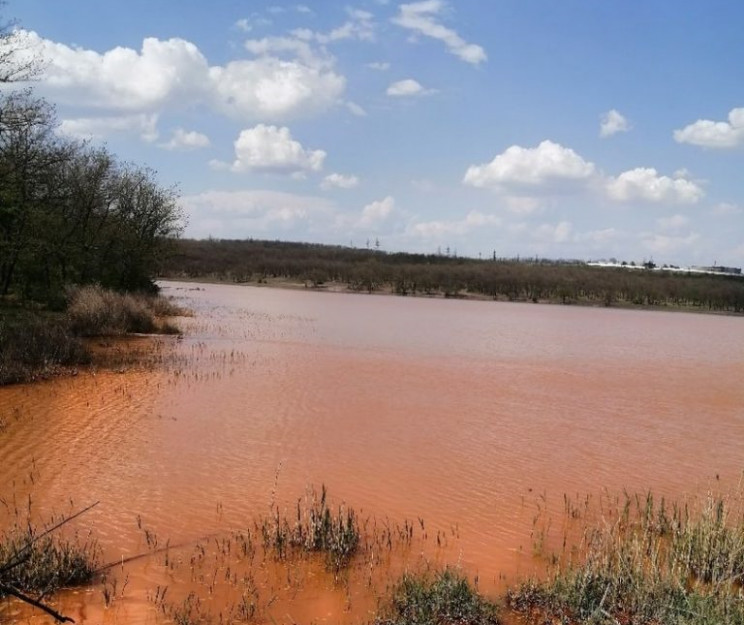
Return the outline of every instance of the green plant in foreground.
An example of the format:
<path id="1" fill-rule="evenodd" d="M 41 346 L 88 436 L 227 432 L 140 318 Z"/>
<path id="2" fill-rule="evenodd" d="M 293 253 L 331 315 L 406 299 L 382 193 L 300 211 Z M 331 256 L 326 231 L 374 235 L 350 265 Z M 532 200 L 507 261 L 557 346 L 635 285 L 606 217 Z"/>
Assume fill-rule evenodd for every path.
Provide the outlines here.
<path id="1" fill-rule="evenodd" d="M 285 559 L 291 550 L 324 553 L 327 557 L 329 567 L 337 571 L 346 566 L 359 547 L 361 539 L 361 531 L 355 510 L 340 505 L 335 514 L 328 505 L 326 487 L 322 486 L 320 497 L 314 489 L 310 491 L 304 502 L 300 499 L 297 503 L 295 520 L 293 524 L 276 509 L 272 518 L 264 520 L 261 525 L 264 547 L 273 549 L 279 558 Z"/>
<path id="2" fill-rule="evenodd" d="M 389 600 L 389 604 L 373 622 L 374 625 L 495 625 L 499 623 L 497 606 L 479 593 L 460 572 L 449 568 L 433 573 L 429 572 L 417 575 L 405 574 L 393 588 Z"/>

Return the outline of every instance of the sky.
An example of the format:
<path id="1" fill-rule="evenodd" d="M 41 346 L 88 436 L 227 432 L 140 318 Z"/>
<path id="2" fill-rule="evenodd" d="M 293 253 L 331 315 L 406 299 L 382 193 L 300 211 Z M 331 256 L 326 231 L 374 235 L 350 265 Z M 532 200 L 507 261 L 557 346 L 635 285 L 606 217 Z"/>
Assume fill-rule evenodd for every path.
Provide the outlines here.
<path id="1" fill-rule="evenodd" d="M 733 0 L 459 0 L 317 2 L 156 0 L 8 0 L 2 8 L 42 67 L 32 89 L 56 105 L 60 135 L 104 144 L 121 159 L 151 166 L 164 186 L 178 185 L 188 237 L 282 239 L 406 251 L 479 256 L 633 260 L 682 265 L 744 265 L 744 2 Z"/>

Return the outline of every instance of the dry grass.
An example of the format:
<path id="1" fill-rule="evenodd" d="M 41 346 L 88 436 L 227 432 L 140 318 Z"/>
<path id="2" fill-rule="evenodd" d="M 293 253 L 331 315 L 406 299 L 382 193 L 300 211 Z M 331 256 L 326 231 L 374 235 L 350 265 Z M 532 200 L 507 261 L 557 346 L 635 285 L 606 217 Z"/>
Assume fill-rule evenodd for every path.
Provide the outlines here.
<path id="1" fill-rule="evenodd" d="M 161 333 L 174 334 L 180 331 L 165 318 L 179 314 L 181 310 L 164 298 L 157 296 L 113 292 L 97 286 L 72 287 L 68 291 L 68 303 L 67 314 L 72 331 L 79 336 L 115 336 L 130 333 Z"/>

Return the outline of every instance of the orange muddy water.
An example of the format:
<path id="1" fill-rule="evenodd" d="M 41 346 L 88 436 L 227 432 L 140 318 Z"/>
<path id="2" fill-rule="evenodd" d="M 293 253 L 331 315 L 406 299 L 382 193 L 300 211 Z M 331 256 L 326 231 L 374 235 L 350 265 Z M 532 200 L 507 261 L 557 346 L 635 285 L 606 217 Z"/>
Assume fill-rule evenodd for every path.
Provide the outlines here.
<path id="1" fill-rule="evenodd" d="M 196 314 L 180 321 L 186 336 L 161 343 L 155 365 L 93 372 L 37 384 L 0 388 L 0 524 L 9 525 L 17 507 L 40 519 L 101 502 L 65 530 L 97 538 L 103 563 L 119 562 L 108 570 L 105 583 L 56 597 L 54 604 L 81 623 L 166 623 L 188 592 L 197 592 L 203 609 L 224 616 L 248 595 L 261 622 L 365 622 L 387 582 L 404 569 L 430 564 L 459 566 L 489 594 L 542 567 L 534 556 L 536 528 L 563 510 L 564 494 L 575 500 L 645 491 L 677 499 L 737 489 L 744 467 L 744 318 L 690 314 L 374 296 L 167 282 L 163 291 Z M 324 483 L 333 504 L 346 503 L 382 527 L 413 522 L 414 540 L 379 549 L 343 579 L 336 579 L 316 560 L 277 563 L 270 557 L 237 558 L 235 531 L 257 532 L 253 521 L 278 509 L 293 514 L 295 500 Z M 48 618 L 7 601 L 0 605 L 0 618 L 42 623 Z"/>

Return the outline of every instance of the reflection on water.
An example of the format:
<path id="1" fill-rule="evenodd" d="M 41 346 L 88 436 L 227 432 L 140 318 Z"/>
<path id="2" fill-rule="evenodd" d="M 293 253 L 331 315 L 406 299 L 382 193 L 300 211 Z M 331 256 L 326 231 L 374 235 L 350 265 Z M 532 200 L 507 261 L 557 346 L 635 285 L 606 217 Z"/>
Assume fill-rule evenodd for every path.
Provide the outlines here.
<path id="1" fill-rule="evenodd" d="M 197 314 L 182 321 L 187 336 L 166 344 L 163 365 L 154 370 L 131 368 L 0 389 L 0 497 L 24 500 L 30 492 L 38 515 L 102 501 L 77 527 L 94 529 L 107 563 L 148 551 L 144 529 L 172 545 L 186 545 L 173 556 L 185 560 L 198 541 L 246 527 L 273 505 L 289 510 L 308 485 L 326 483 L 333 499 L 346 502 L 376 518 L 425 520 L 425 535 L 419 553 L 463 566 L 487 592 L 532 569 L 530 533 L 537 509 L 562 505 L 564 495 L 647 491 L 677 497 L 736 486 L 744 466 L 744 333 L 740 318 L 669 313 L 348 295 L 243 287 L 165 283 L 165 294 L 177 296 Z M 159 585 L 182 597 L 194 582 L 182 568 L 169 569 L 160 557 L 149 557 L 118 567 L 119 588 L 128 577 L 124 598 L 105 611 L 100 587 L 63 598 L 79 623 L 118 618 L 128 622 L 158 622 L 153 594 Z M 293 598 L 278 596 L 269 609 L 276 622 L 362 620 L 373 604 L 365 602 L 363 589 L 340 591 L 310 566 Z M 451 536 L 446 548 L 436 548 L 433 536 Z"/>

